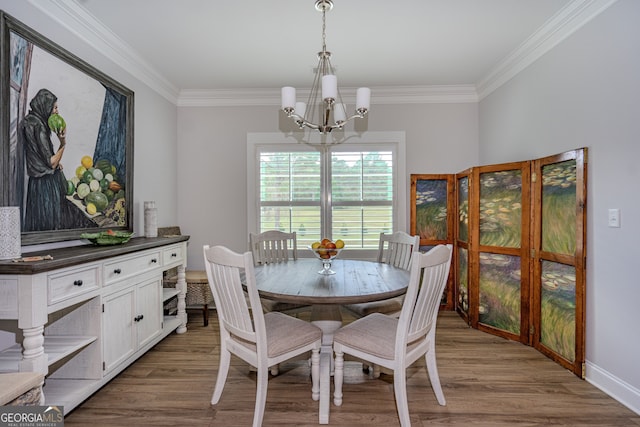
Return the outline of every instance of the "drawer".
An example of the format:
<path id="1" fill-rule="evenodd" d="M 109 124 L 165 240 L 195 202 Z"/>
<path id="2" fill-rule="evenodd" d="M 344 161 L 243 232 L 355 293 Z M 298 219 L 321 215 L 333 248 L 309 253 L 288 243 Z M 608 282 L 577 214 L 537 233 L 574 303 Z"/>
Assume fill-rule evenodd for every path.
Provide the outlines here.
<path id="1" fill-rule="evenodd" d="M 158 249 L 157 251 L 148 251 L 141 254 L 137 254 L 126 257 L 122 257 L 104 264 L 104 279 L 106 285 L 140 274 L 155 270 L 161 271 L 161 253 Z"/>
<path id="2" fill-rule="evenodd" d="M 100 282 L 99 278 L 100 272 L 99 265 L 95 265 L 89 266 L 85 265 L 74 269 L 66 269 L 63 271 L 50 273 L 47 277 L 48 287 L 48 304 L 51 305 L 95 290 L 100 287 Z"/>
<path id="3" fill-rule="evenodd" d="M 175 263 L 182 264 L 184 259 L 184 252 L 183 254 L 184 246 L 182 245 L 177 245 L 170 247 L 163 250 L 163 266 L 170 266 Z"/>

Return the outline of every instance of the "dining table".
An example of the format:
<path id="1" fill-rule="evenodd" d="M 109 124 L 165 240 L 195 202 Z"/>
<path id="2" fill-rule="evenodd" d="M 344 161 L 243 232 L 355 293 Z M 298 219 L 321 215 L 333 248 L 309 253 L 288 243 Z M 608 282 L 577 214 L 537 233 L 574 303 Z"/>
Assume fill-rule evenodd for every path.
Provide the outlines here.
<path id="1" fill-rule="evenodd" d="M 378 301 L 399 296 L 405 293 L 409 282 L 409 272 L 385 263 L 337 258 L 332 260 L 331 265 L 332 274 L 326 274 L 322 264 L 317 258 L 300 258 L 280 263 L 273 263 L 256 266 L 255 270 L 256 286 L 261 297 L 274 300 L 299 304 L 312 305 L 311 322 L 321 328 L 323 332 L 320 362 L 319 424 L 328 424 L 330 408 L 330 378 L 333 371 L 333 352 L 332 348 L 334 332 L 342 326 L 341 305 Z"/>

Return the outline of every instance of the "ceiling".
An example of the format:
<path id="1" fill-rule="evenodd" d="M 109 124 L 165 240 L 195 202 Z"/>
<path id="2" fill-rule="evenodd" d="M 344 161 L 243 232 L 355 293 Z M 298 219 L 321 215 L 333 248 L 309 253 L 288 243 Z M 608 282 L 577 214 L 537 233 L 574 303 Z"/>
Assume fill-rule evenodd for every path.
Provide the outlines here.
<path id="1" fill-rule="evenodd" d="M 202 0 L 73 0 L 136 52 L 144 62 L 177 89 L 208 90 L 251 88 L 277 88 L 287 85 L 309 88 L 321 45 L 322 14 L 314 8 L 315 0 L 275 0 L 267 3 L 261 0 L 224 1 Z M 484 78 L 502 61 L 575 0 L 396 0 L 392 2 L 379 0 L 334 0 L 334 9 L 326 13 L 326 41 L 341 87 L 378 87 L 438 85 L 475 85 Z"/>

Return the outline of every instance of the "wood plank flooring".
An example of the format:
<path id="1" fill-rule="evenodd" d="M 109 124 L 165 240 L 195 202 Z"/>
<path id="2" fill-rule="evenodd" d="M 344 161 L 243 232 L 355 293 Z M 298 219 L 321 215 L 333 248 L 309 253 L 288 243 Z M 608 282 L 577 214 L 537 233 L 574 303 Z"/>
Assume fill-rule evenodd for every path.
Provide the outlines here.
<path id="1" fill-rule="evenodd" d="M 442 385 L 447 402 L 445 407 L 439 406 L 431 389 L 423 360 L 408 370 L 408 395 L 412 426 L 526 426 L 549 425 L 576 426 L 640 426 L 640 416 L 531 348 L 471 329 L 453 312 L 440 313 L 437 332 L 437 357 Z M 200 312 L 190 312 L 187 334 L 172 334 L 64 418 L 66 426 L 225 426 L 251 426 L 255 399 L 255 376 L 242 361 L 234 357 L 221 402 L 213 408 L 210 402 L 217 371 L 219 345 L 218 324 L 215 312 L 211 313 L 209 327 L 203 327 Z M 347 362 L 345 371 L 344 402 L 340 408 L 331 404 L 330 426 L 398 426 L 391 376 L 382 374 L 379 379 L 370 379 L 356 362 Z M 281 364 L 279 376 L 270 378 L 263 426 L 318 426 L 318 403 L 311 399 L 309 369 L 305 360 Z"/>

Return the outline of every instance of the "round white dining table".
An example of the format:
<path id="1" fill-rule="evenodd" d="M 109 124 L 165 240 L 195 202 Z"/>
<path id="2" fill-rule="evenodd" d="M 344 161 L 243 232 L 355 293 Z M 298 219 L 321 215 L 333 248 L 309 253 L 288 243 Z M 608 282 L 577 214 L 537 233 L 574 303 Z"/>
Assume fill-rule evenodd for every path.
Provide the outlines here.
<path id="1" fill-rule="evenodd" d="M 339 305 L 377 301 L 395 297 L 405 293 L 409 282 L 409 272 L 388 264 L 361 260 L 333 259 L 331 268 L 336 274 L 324 275 L 319 273 L 322 269 L 322 264 L 317 258 L 301 258 L 285 262 L 261 265 L 255 267 L 256 286 L 261 297 L 286 302 L 301 304 L 308 304 L 312 306 L 311 321 L 323 330 L 320 370 L 319 424 L 329 424 L 330 378 L 333 368 L 333 357 L 332 350 L 333 334 L 343 324 Z"/>
<path id="2" fill-rule="evenodd" d="M 331 275 L 318 274 L 322 267 L 322 263 L 315 258 L 302 258 L 297 260 L 291 260 L 287 262 L 260 265 L 255 268 L 256 284 L 261 297 L 286 302 L 307 304 L 334 305 L 360 303 L 381 300 L 398 296 L 405 293 L 409 278 L 409 272 L 387 264 L 361 260 L 333 259 L 332 264 L 332 269 L 336 273 Z"/>

